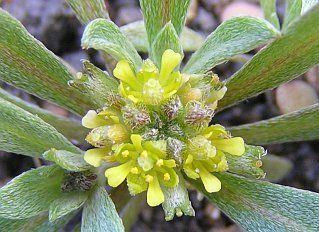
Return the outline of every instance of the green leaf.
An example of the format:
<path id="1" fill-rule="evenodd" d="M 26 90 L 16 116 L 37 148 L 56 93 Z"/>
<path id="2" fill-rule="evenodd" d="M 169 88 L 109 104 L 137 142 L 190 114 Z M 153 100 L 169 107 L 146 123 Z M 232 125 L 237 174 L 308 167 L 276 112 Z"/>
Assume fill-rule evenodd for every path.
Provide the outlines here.
<path id="1" fill-rule="evenodd" d="M 291 170 L 293 166 L 292 162 L 286 158 L 273 155 L 269 154 L 267 154 L 267 156 L 262 157 L 262 168 L 266 174 L 265 179 L 265 180 L 273 182 L 278 182 L 282 180 Z"/>
<path id="2" fill-rule="evenodd" d="M 286 7 L 285 14 L 284 18 L 283 29 L 286 29 L 292 21 L 296 19 L 301 13 L 302 4 L 302 0 L 297 0 L 293 1 L 290 0 L 286 1 Z"/>
<path id="3" fill-rule="evenodd" d="M 73 212 L 83 206 L 88 197 L 88 192 L 74 192 L 70 193 L 65 193 L 59 198 L 52 202 L 49 209 L 49 222 L 53 222 L 60 218 Z"/>
<path id="4" fill-rule="evenodd" d="M 288 28 L 284 35 L 262 50 L 256 55 L 240 70 L 227 80 L 226 85 L 228 89 L 223 99 L 219 100 L 219 107 L 224 108 L 250 97 L 255 96 L 265 91 L 276 87 L 281 84 L 297 77 L 319 62 L 319 27 L 314 26 L 314 22 L 319 21 L 319 5 L 317 5 L 301 17 L 291 25 Z"/>
<path id="5" fill-rule="evenodd" d="M 245 153 L 241 156 L 229 155 L 231 154 L 226 154 L 226 159 L 228 164 L 229 170 L 227 170 L 231 173 L 237 174 L 243 176 L 253 178 L 263 178 L 265 174 L 262 168 L 260 168 L 261 164 L 261 160 L 262 156 L 266 155 L 266 151 L 263 147 L 257 146 L 245 145 Z"/>
<path id="6" fill-rule="evenodd" d="M 94 190 L 89 198 L 86 202 L 84 206 L 82 217 L 82 221 L 81 230 L 83 232 L 112 232 L 125 231 L 121 220 L 116 211 L 115 207 L 106 190 L 102 187 L 97 187 L 95 191 Z"/>
<path id="7" fill-rule="evenodd" d="M 126 231 L 131 231 L 131 228 L 134 224 L 137 219 L 144 204 L 142 203 L 146 201 L 145 196 L 145 194 L 138 194 L 129 200 L 129 201 L 125 206 L 120 212 L 120 215 L 122 219 L 125 230 Z"/>
<path id="8" fill-rule="evenodd" d="M 317 4 L 319 4 L 319 0 L 302 0 L 302 3 L 301 14 L 303 14 L 309 10 L 314 6 Z"/>
<path id="9" fill-rule="evenodd" d="M 60 59 L 51 52 L 45 48 L 43 44 L 38 41 L 28 33 L 21 23 L 15 19 L 6 12 L 0 9 L 0 79 L 39 97 L 53 102 L 62 106 L 78 114 L 83 115 L 91 108 L 95 106 L 90 99 L 85 96 L 80 92 L 67 85 L 68 81 L 73 79 L 73 76 L 66 66 L 64 66 Z"/>
<path id="10" fill-rule="evenodd" d="M 179 35 L 183 28 L 185 21 L 187 10 L 191 0 L 172 0 L 168 1 L 156 0 L 140 0 L 141 8 L 144 16 L 144 20 L 146 28 L 149 45 L 152 45 L 156 37 L 162 28 L 170 21 L 173 25 L 177 34 Z"/>
<path id="11" fill-rule="evenodd" d="M 41 157 L 42 153 L 51 148 L 56 148 L 56 149 L 79 153 L 82 151 L 73 145 L 54 128 L 36 116 L 31 114 L 17 106 L 0 98 L 0 103 L 1 107 L 0 114 L 0 150 L 2 150 L 19 154 L 37 157 Z"/>
<path id="12" fill-rule="evenodd" d="M 245 142 L 252 144 L 275 144 L 280 143 L 300 141 L 313 140 L 319 139 L 319 104 L 315 104 L 315 105 L 305 108 L 299 111 L 297 111 L 266 120 L 234 127 L 228 128 L 233 136 L 240 136 L 244 138 Z"/>
<path id="13" fill-rule="evenodd" d="M 278 29 L 280 28 L 279 21 L 276 11 L 276 0 L 259 0 L 260 3 L 263 9 L 264 15 L 266 19 L 270 22 Z"/>
<path id="14" fill-rule="evenodd" d="M 269 23 L 265 20 L 252 17 L 237 17 L 226 21 L 222 24 L 212 33 L 208 36 L 202 47 L 195 52 L 184 68 L 183 72 L 194 74 L 205 73 L 217 65 L 227 61 L 236 55 L 245 53 L 269 41 L 270 40 L 279 36 L 279 32 Z"/>
<path id="15" fill-rule="evenodd" d="M 28 171 L 11 180 L 10 182 L 0 189 L 0 197 L 1 201 L 0 208 L 0 217 L 11 219 L 23 219 L 32 217 L 38 215 L 38 214 L 48 210 L 51 202 L 61 196 L 60 185 L 63 175 L 62 169 L 56 166 L 45 166 L 32 170 Z"/>
<path id="16" fill-rule="evenodd" d="M 89 130 L 85 128 L 80 124 L 76 122 L 63 117 L 58 116 L 37 106 L 24 101 L 19 98 L 12 95 L 0 88 L 0 98 L 10 102 L 23 109 L 37 116 L 47 123 L 53 126 L 58 131 L 66 137 L 70 139 L 74 139 L 80 141 L 84 141 L 85 137 L 89 132 Z"/>
<path id="17" fill-rule="evenodd" d="M 315 232 L 319 231 L 319 223 L 317 215 L 319 215 L 319 194 L 311 192 L 261 181 L 248 179 L 224 173 L 226 174 L 215 174 L 222 181 L 222 190 L 216 193 L 207 193 L 200 181 L 190 180 L 204 195 L 234 221 L 239 224 L 242 228 L 248 232 L 257 232 L 255 231 L 266 232 L 270 231 L 277 232 L 301 232 L 299 231 Z"/>
<path id="18" fill-rule="evenodd" d="M 93 167 L 86 163 L 83 157 L 83 153 L 74 153 L 63 150 L 57 150 L 53 148 L 48 151 L 47 151 L 42 155 L 44 159 L 49 160 L 54 162 L 64 169 L 71 171 L 78 172 L 89 170 Z"/>
<path id="19" fill-rule="evenodd" d="M 51 224 L 48 220 L 48 216 L 47 212 L 45 212 L 31 218 L 25 219 L 12 219 L 0 218 L 0 227 L 3 231 L 14 232 L 22 232 L 26 231 L 39 232 L 55 232 L 59 231 L 65 227 L 65 226 L 70 220 L 74 215 L 72 214 L 66 216 L 52 223 Z"/>
<path id="20" fill-rule="evenodd" d="M 103 51 L 111 55 L 115 59 L 119 61 L 123 59 L 128 60 L 132 67 L 135 71 L 139 69 L 142 64 L 142 60 L 132 44 L 123 34 L 117 26 L 112 22 L 108 20 L 102 19 L 96 19 L 89 23 L 85 29 L 82 39 L 81 43 L 83 48 L 92 48 Z"/>
<path id="21" fill-rule="evenodd" d="M 81 21 L 81 23 L 85 25 L 89 23 L 91 21 L 97 18 L 102 18 L 109 19 L 109 16 L 105 5 L 105 1 L 103 0 L 89 0 L 91 1 L 83 0 L 66 0 L 72 9 L 76 14 L 77 18 Z"/>
<path id="22" fill-rule="evenodd" d="M 178 36 L 172 24 L 173 23 L 168 22 L 158 34 L 153 43 L 151 49 L 152 53 L 153 60 L 157 66 L 158 67 L 162 66 L 161 65 L 161 61 L 162 55 L 166 49 L 171 49 L 175 52 L 180 53 L 183 58 L 183 51 L 181 46 L 179 40 Z"/>
<path id="23" fill-rule="evenodd" d="M 146 30 L 143 21 L 138 21 L 131 23 L 121 27 L 121 30 L 138 51 L 143 52 L 148 52 L 148 44 Z M 184 51 L 187 52 L 194 51 L 200 48 L 200 47 L 204 41 L 204 39 L 201 35 L 194 31 L 186 27 L 184 27 L 181 33 L 180 38 L 180 42 L 182 46 Z"/>

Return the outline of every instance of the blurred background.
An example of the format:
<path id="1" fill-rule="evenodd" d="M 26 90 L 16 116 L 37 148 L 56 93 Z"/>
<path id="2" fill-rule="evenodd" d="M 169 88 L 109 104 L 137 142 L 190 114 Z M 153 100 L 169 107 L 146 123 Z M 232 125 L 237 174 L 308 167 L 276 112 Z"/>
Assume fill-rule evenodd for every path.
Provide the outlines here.
<path id="1" fill-rule="evenodd" d="M 30 33 L 43 43 L 50 50 L 65 60 L 78 71 L 82 71 L 81 59 L 88 59 L 101 68 L 105 68 L 103 60 L 99 53 L 93 50 L 82 51 L 80 44 L 81 35 L 84 29 L 64 0 L 0 0 L 0 6 L 8 11 L 24 25 Z M 236 125 L 263 120 L 296 110 L 318 102 L 319 80 L 319 67 L 315 67 L 297 79 L 242 103 L 236 106 L 219 113 L 214 117 L 213 122 L 222 124 L 226 126 Z M 196 213 L 195 217 L 181 217 L 169 222 L 164 221 L 164 215 L 160 207 L 151 208 L 145 205 L 131 230 L 135 232 L 154 231 L 198 231 L 221 232 L 235 232 L 241 230 L 215 207 L 209 203 L 193 190 L 190 195 Z M 281 184 L 309 190 L 319 192 L 319 141 L 312 141 L 266 146 L 268 153 L 279 155 L 282 159 L 276 161 L 279 165 L 271 167 L 274 173 L 279 170 L 287 174 L 273 177 L 270 172 L 268 176 L 272 180 Z M 222 22 L 235 16 L 247 15 L 259 17 L 263 17 L 262 11 L 257 1 L 229 0 L 192 0 L 187 17 L 187 26 L 197 31 L 204 37 L 208 35 Z M 0 188 L 14 177 L 27 170 L 43 165 L 43 161 L 0 151 Z M 111 19 L 119 26 L 126 24 L 143 19 L 137 0 L 110 0 L 106 2 Z M 26 93 L 0 81 L 1 87 L 12 94 L 61 116 L 69 117 L 75 120 L 80 120 L 78 117 L 57 106 Z M 261 48 L 259 48 L 232 61 L 218 66 L 213 70 L 223 81 L 234 73 Z M 278 16 L 282 20 L 285 9 L 285 1 L 277 1 Z M 65 231 L 69 231 L 76 224 L 71 223 Z M 76 144 L 85 149 L 88 144 Z M 186 61 L 192 54 L 186 54 Z"/>

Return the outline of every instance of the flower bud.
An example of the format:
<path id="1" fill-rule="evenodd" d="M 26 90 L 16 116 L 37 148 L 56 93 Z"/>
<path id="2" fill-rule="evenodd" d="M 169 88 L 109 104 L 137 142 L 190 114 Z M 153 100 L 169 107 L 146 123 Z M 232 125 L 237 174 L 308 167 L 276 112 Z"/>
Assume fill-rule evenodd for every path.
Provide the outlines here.
<path id="1" fill-rule="evenodd" d="M 170 121 L 176 118 L 180 112 L 182 107 L 182 104 L 178 96 L 176 95 L 170 99 L 162 108 L 162 109 L 164 113 L 167 117 L 169 121 Z"/>
<path id="2" fill-rule="evenodd" d="M 129 125 L 132 129 L 133 130 L 137 130 L 143 127 L 151 122 L 151 118 L 146 110 L 147 109 L 135 107 L 131 105 L 127 105 L 122 109 L 122 113 L 125 123 Z"/>
<path id="3" fill-rule="evenodd" d="M 173 158 L 176 162 L 178 166 L 182 164 L 183 161 L 182 156 L 183 143 L 179 140 L 178 139 L 168 138 L 167 140 L 167 144 L 166 148 L 167 150 L 167 154 Z"/>
<path id="4" fill-rule="evenodd" d="M 216 149 L 209 140 L 208 140 L 203 136 L 199 135 L 189 140 L 187 148 L 187 153 L 192 155 L 196 160 L 206 160 L 215 156 L 216 154 Z"/>
<path id="5" fill-rule="evenodd" d="M 201 126 L 208 125 L 208 124 L 211 120 L 214 114 L 214 111 L 210 108 L 206 106 L 203 106 L 200 102 L 194 101 L 190 102 L 186 105 L 186 111 L 185 122 L 190 125 L 196 125 Z"/>
<path id="6" fill-rule="evenodd" d="M 128 135 L 127 131 L 123 125 L 119 124 L 114 124 L 116 125 L 98 127 L 94 129 L 87 135 L 86 140 L 89 143 L 96 147 L 101 147 L 116 143 L 122 143 L 128 140 Z"/>

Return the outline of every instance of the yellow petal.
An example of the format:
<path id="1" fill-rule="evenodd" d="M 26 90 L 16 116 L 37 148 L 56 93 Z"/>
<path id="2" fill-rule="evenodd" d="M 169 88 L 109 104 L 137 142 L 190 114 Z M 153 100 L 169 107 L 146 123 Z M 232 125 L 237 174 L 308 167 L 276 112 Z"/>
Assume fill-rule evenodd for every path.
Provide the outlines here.
<path id="1" fill-rule="evenodd" d="M 140 135 L 136 134 L 132 134 L 131 136 L 131 140 L 137 151 L 142 152 L 143 150 L 141 143 L 142 141 L 142 137 Z"/>
<path id="2" fill-rule="evenodd" d="M 134 196 L 135 195 L 142 192 L 146 191 L 147 189 L 148 184 L 142 176 L 137 174 L 129 174 L 127 177 L 127 184 L 130 194 Z"/>
<path id="3" fill-rule="evenodd" d="M 105 148 L 94 148 L 96 149 L 91 149 L 86 151 L 84 156 L 84 160 L 88 163 L 95 167 L 99 167 L 101 164 L 101 162 L 105 156 L 107 156 L 108 151 L 109 153 L 109 149 Z"/>
<path id="4" fill-rule="evenodd" d="M 82 124 L 84 127 L 92 129 L 97 127 L 106 125 L 107 123 L 107 122 L 103 117 L 99 117 L 95 110 L 89 110 L 86 115 L 82 118 Z"/>
<path id="5" fill-rule="evenodd" d="M 245 151 L 244 140 L 240 137 L 233 137 L 235 138 L 224 139 L 220 139 L 212 140 L 214 146 L 216 146 L 216 148 L 230 154 L 240 156 L 241 154 L 242 156 Z"/>
<path id="6" fill-rule="evenodd" d="M 149 182 L 149 184 L 147 192 L 147 201 L 148 205 L 153 206 L 151 207 L 157 206 L 164 202 L 164 195 L 162 191 L 159 183 L 157 177 L 153 177 L 155 178 L 153 180 Z"/>
<path id="7" fill-rule="evenodd" d="M 137 80 L 127 60 L 122 60 L 118 62 L 114 70 L 113 71 L 114 76 L 118 78 L 120 80 L 126 83 L 131 87 L 135 89 L 137 89 L 141 88 L 141 87 L 137 81 Z"/>
<path id="8" fill-rule="evenodd" d="M 130 172 L 131 168 L 134 167 L 134 163 L 132 162 L 128 162 L 118 166 L 110 168 L 105 171 L 105 176 L 106 176 L 108 180 L 108 184 L 113 187 L 116 187 L 120 185 L 125 179 Z"/>
<path id="9" fill-rule="evenodd" d="M 221 188 L 221 183 L 219 179 L 215 176 L 207 171 L 204 167 L 200 166 L 202 167 L 199 166 L 199 174 L 201 178 L 205 188 L 207 192 L 211 193 L 214 192 L 218 192 Z"/>
<path id="10" fill-rule="evenodd" d="M 181 60 L 181 56 L 179 53 L 175 53 L 173 50 L 169 49 L 167 50 L 165 50 L 162 56 L 161 65 L 160 78 L 160 82 L 163 83 L 164 83 L 168 75 L 180 64 Z"/>

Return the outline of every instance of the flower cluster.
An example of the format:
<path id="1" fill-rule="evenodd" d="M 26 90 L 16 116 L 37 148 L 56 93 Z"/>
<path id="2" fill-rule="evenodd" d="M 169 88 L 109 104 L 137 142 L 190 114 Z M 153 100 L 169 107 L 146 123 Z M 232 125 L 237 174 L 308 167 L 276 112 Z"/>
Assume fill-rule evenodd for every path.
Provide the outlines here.
<path id="1" fill-rule="evenodd" d="M 209 125 L 213 117 L 218 100 L 222 98 L 226 91 L 226 87 L 220 82 L 215 74 L 210 73 L 203 75 L 191 75 L 181 74 L 177 69 L 181 61 L 181 55 L 171 50 L 166 50 L 163 54 L 159 70 L 150 59 L 145 60 L 140 70 L 136 74 L 131 68 L 129 63 L 125 60 L 119 61 L 113 73 L 120 81 L 117 93 L 110 94 L 110 99 L 106 99 L 105 107 L 96 111 L 90 110 L 82 120 L 82 124 L 92 130 L 85 139 L 96 148 L 87 151 L 84 158 L 87 162 L 95 167 L 99 167 L 103 161 L 108 165 L 105 173 L 109 186 L 116 187 L 126 180 L 129 190 L 132 195 L 147 191 L 147 201 L 150 206 L 155 206 L 164 202 L 166 197 L 164 189 L 176 188 L 182 182 L 183 175 L 193 179 L 200 179 L 208 192 L 218 192 L 221 188 L 221 182 L 213 173 L 228 171 L 227 155 L 242 156 L 246 150 L 243 139 L 239 137 L 233 137 L 220 125 Z"/>

